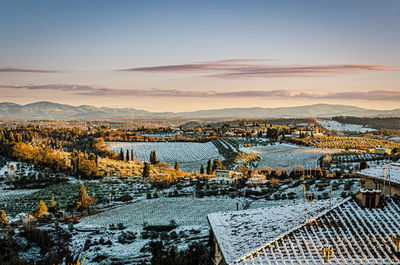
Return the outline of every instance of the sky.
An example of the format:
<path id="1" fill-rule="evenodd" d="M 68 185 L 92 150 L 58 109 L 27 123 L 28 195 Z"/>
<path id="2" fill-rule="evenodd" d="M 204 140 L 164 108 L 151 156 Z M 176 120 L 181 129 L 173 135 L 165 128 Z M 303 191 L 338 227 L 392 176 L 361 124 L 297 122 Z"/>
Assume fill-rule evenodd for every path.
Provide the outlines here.
<path id="1" fill-rule="evenodd" d="M 22 104 L 44 101 L 75 105 L 87 105 L 113 107 L 128 107 L 153 111 L 186 111 L 242 107 L 286 107 L 321 103 L 350 105 L 376 109 L 400 108 L 400 0 L 272 1 L 225 1 L 188 1 L 56 0 L 0 0 L 0 101 Z"/>

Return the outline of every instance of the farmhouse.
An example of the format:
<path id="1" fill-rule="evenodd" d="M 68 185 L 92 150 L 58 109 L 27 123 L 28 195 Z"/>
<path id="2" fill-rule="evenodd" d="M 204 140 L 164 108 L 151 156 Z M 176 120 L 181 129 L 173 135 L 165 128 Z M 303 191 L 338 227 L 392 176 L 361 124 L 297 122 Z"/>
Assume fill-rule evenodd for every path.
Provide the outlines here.
<path id="1" fill-rule="evenodd" d="M 312 135 L 316 136 L 320 136 L 324 135 L 322 133 L 318 133 L 314 131 L 295 131 L 291 134 L 295 137 L 300 138 L 302 135 L 307 136 L 312 136 Z M 285 136 L 286 138 L 286 135 Z"/>
<path id="2" fill-rule="evenodd" d="M 400 196 L 400 163 L 391 163 L 389 167 L 389 164 L 388 164 L 362 170 L 357 173 L 360 178 L 361 189 L 372 190 L 378 190 L 382 191 L 382 194 L 387 195 L 395 195 Z"/>
<path id="3" fill-rule="evenodd" d="M 247 185 L 252 186 L 256 186 L 265 185 L 268 181 L 264 175 L 254 174 L 254 175 L 250 177 L 246 183 Z"/>
<path id="4" fill-rule="evenodd" d="M 236 181 L 237 180 L 243 177 L 243 174 L 240 172 L 234 172 L 232 175 L 232 179 L 233 177 Z"/>
<path id="5" fill-rule="evenodd" d="M 234 172 L 230 170 L 216 170 L 216 177 L 218 178 L 222 177 L 227 178 L 231 178 Z"/>
<path id="6" fill-rule="evenodd" d="M 214 184 L 218 184 L 220 186 L 226 186 L 232 184 L 234 181 L 234 179 L 229 177 L 215 177 L 210 179 L 209 178 L 208 183 L 212 185 Z"/>
<path id="7" fill-rule="evenodd" d="M 216 248 L 215 259 L 217 264 L 243 264 L 254 265 L 279 264 L 399 264 L 400 260 L 399 238 L 400 234 L 400 200 L 388 196 L 384 202 L 371 209 L 363 208 L 358 199 L 350 197 L 331 206 L 324 204 L 316 209 L 310 209 L 310 218 L 301 217 L 301 208 L 304 212 L 304 204 L 231 212 L 209 214 L 208 218 L 215 240 Z"/>
<path id="8" fill-rule="evenodd" d="M 391 149 L 387 148 L 375 148 L 374 153 L 379 154 L 389 154 L 391 153 Z"/>

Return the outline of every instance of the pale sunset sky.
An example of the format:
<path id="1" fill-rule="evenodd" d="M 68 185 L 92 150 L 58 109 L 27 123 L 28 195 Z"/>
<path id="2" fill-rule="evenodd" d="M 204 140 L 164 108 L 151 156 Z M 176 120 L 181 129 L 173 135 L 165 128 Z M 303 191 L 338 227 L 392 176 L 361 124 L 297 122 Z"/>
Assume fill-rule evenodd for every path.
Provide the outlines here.
<path id="1" fill-rule="evenodd" d="M 87 105 L 113 107 L 129 107 L 154 111 L 170 111 L 174 112 L 239 107 L 280 107 L 306 105 L 319 103 L 342 104 L 379 109 L 400 108 L 400 0 L 276 1 L 214 1 L 188 1 L 56 0 L 0 0 L 0 101 L 22 104 L 45 101 L 75 105 Z"/>

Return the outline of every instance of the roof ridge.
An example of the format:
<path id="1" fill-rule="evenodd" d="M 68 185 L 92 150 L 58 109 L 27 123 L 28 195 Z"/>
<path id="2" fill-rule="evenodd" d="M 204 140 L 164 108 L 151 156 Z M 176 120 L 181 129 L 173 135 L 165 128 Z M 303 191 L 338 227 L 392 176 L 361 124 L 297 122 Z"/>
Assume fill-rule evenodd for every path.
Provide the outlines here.
<path id="1" fill-rule="evenodd" d="M 297 227 L 282 234 L 274 239 L 263 246 L 244 256 L 235 261 L 234 263 L 238 263 L 250 257 L 266 248 L 280 239 L 297 230 L 302 228 L 307 225 L 313 222 L 317 219 L 325 215 L 329 212 L 334 210 L 340 206 L 348 202 L 352 199 L 353 199 L 353 196 L 351 196 L 336 204 L 330 208 L 324 211 L 320 214 L 316 216 L 316 217 Z"/>

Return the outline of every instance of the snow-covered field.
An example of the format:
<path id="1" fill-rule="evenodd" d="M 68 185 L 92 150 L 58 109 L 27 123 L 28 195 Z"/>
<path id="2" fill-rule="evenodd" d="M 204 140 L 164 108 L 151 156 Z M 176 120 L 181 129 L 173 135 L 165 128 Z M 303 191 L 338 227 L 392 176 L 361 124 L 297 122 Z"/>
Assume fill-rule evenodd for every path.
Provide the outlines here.
<path id="1" fill-rule="evenodd" d="M 175 245 L 180 249 L 186 248 L 191 240 L 199 240 L 199 238 L 206 240 L 209 233 L 209 228 L 206 216 L 211 213 L 236 211 L 236 205 L 239 201 L 239 209 L 243 209 L 244 202 L 242 199 L 222 198 L 190 198 L 186 197 L 170 198 L 161 198 L 141 201 L 110 210 L 91 216 L 86 217 L 81 219 L 79 224 L 75 226 L 78 231 L 101 231 L 99 232 L 80 232 L 73 237 L 73 248 L 76 252 L 80 253 L 81 257 L 85 257 L 90 264 L 110 264 L 111 261 L 125 262 L 125 264 L 141 264 L 141 259 L 146 258 L 146 254 L 139 251 L 150 241 L 141 237 L 144 222 L 150 225 L 168 225 L 172 219 L 177 223 L 178 227 L 174 231 L 179 234 L 179 238 Z M 99 241 L 100 237 L 111 241 L 113 245 L 103 247 L 99 250 L 92 249 L 80 252 L 88 238 L 92 241 Z M 270 209 L 278 205 L 293 205 L 293 201 L 289 200 L 274 201 L 258 200 L 250 205 L 250 208 L 271 207 Z M 117 240 L 122 233 L 132 233 L 136 234 L 136 239 L 130 243 L 126 244 L 121 244 Z M 106 229 L 112 224 L 116 225 L 122 222 L 126 228 L 122 231 Z M 94 262 L 93 258 L 100 255 L 107 257 L 98 262 Z M 299 206 L 303 213 L 305 206 Z"/>
<path id="2" fill-rule="evenodd" d="M 144 222 L 150 225 L 168 225 L 172 219 L 180 226 L 207 226 L 206 216 L 211 213 L 230 211 L 235 211 L 238 203 L 241 210 L 244 203 L 243 199 L 233 199 L 228 197 L 224 198 L 195 198 L 185 197 L 169 198 L 163 197 L 158 199 L 144 200 L 103 212 L 95 215 L 82 218 L 79 225 L 101 227 L 107 227 L 112 224 L 123 223 L 126 227 L 141 228 Z M 285 204 L 294 204 L 291 200 L 274 201 L 264 200 L 259 200 L 254 203 L 250 204 L 250 208 L 254 208 L 267 207 Z"/>
<path id="3" fill-rule="evenodd" d="M 355 132 L 361 132 L 363 133 L 375 131 L 377 130 L 372 128 L 367 128 L 362 125 L 352 124 L 343 124 L 337 121 L 333 120 L 322 120 L 317 122 L 323 127 L 328 130 L 344 131 Z"/>
<path id="4" fill-rule="evenodd" d="M 121 148 L 124 150 L 134 150 L 133 158 L 145 161 L 149 161 L 150 153 L 152 151 L 156 151 L 157 159 L 164 162 L 174 165 L 176 159 L 179 163 L 181 169 L 189 171 L 195 170 L 199 170 L 202 164 L 206 165 L 209 159 L 219 158 L 223 161 L 223 157 L 219 153 L 216 147 L 210 142 L 203 143 L 185 142 L 110 142 L 106 144 L 112 151 L 119 153 Z"/>
<path id="5" fill-rule="evenodd" d="M 178 240 L 174 245 L 180 249 L 186 248 L 191 238 L 204 238 L 206 240 L 209 233 L 209 229 L 206 217 L 208 213 L 223 211 L 231 211 L 236 209 L 236 204 L 237 200 L 226 198 L 211 199 L 207 198 L 201 199 L 182 197 L 176 198 L 161 198 L 149 200 L 144 200 L 81 219 L 79 224 L 75 227 L 79 230 L 84 229 L 100 229 L 101 233 L 90 233 L 90 238 L 94 241 L 96 237 L 103 237 L 104 239 L 112 241 L 112 245 L 103 248 L 99 251 L 92 250 L 80 252 L 82 257 L 86 257 L 91 264 L 110 264 L 110 261 L 126 262 L 124 264 L 139 264 L 143 258 L 147 260 L 146 253 L 141 253 L 140 250 L 150 241 L 141 237 L 144 222 L 150 225 L 168 225 L 172 219 L 177 223 L 178 227 L 174 230 L 179 236 Z M 136 240 L 128 244 L 120 244 L 116 239 L 124 232 L 129 232 L 137 235 Z M 88 233 L 79 233 L 73 240 L 76 250 L 81 249 L 88 237 Z M 112 223 L 116 225 L 121 222 L 127 227 L 123 232 L 119 231 L 111 231 L 107 229 Z M 93 262 L 93 258 L 100 254 L 107 257 L 100 262 Z M 194 230 L 198 230 L 197 234 L 190 234 Z"/>
<path id="6" fill-rule="evenodd" d="M 276 143 L 278 144 L 265 146 L 249 147 L 242 151 L 250 151 L 255 153 L 261 158 L 258 167 L 267 166 L 273 168 L 280 167 L 285 168 L 289 171 L 295 166 L 300 165 L 306 168 L 312 168 L 319 167 L 318 160 L 321 156 L 325 154 L 337 152 L 337 150 L 327 149 L 308 148 L 291 144 L 281 143 Z"/>
<path id="7" fill-rule="evenodd" d="M 23 196 L 31 194 L 36 192 L 40 190 L 36 189 L 24 190 L 6 190 L 0 189 L 0 201 L 8 201 L 23 197 Z"/>
<path id="8" fill-rule="evenodd" d="M 168 198 L 164 198 L 145 200 L 134 203 L 95 215 L 81 219 L 81 224 L 86 225 L 102 226 L 107 227 L 111 224 L 123 223 L 127 226 L 142 226 L 144 221 L 151 225 L 164 225 L 169 224 L 172 219 L 179 225 L 187 226 L 190 225 L 207 225 L 206 217 L 208 213 L 236 210 L 236 202 L 242 203 L 239 199 L 223 198 L 190 198 L 186 197 Z M 267 206 L 272 201 L 265 201 L 265 203 L 258 203 L 257 207 Z"/>

